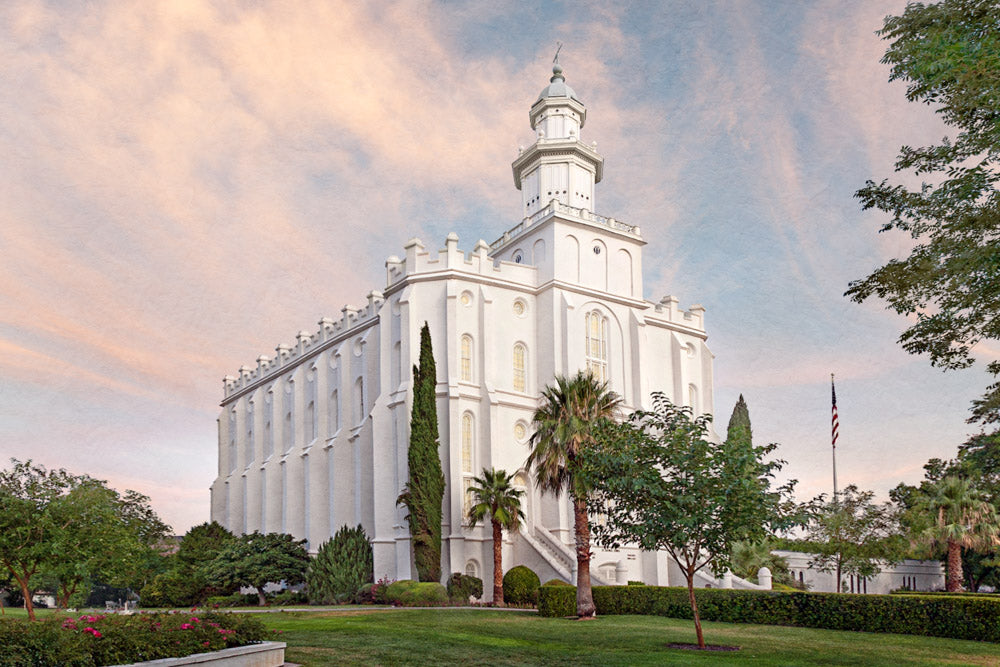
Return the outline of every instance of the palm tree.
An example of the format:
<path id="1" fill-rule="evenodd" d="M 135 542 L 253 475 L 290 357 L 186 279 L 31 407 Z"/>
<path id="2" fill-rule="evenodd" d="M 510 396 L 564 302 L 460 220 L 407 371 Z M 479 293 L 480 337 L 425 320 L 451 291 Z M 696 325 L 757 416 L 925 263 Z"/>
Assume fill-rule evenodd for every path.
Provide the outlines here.
<path id="1" fill-rule="evenodd" d="M 983 494 L 969 480 L 955 476 L 947 476 L 934 485 L 933 494 L 917 507 L 932 521 L 932 525 L 923 531 L 920 536 L 923 542 L 936 546 L 943 545 L 947 547 L 947 573 L 946 590 L 950 592 L 961 591 L 963 577 L 961 555 L 961 547 L 974 548 L 1000 543 L 1000 519 L 994 506 L 983 498 Z"/>
<path id="2" fill-rule="evenodd" d="M 549 492 L 557 496 L 565 489 L 569 492 L 574 511 L 577 565 L 577 613 L 579 618 L 592 618 L 595 614 L 590 577 L 590 534 L 586 504 L 588 490 L 577 473 L 577 458 L 580 452 L 594 443 L 594 435 L 599 424 L 616 416 L 621 405 L 621 398 L 608 388 L 608 383 L 598 380 L 589 372 L 580 371 L 573 377 L 556 376 L 554 385 L 547 386 L 542 393 L 542 400 L 533 417 L 534 432 L 530 440 L 531 451 L 525 465 L 534 469 L 536 481 L 543 493 Z"/>
<path id="3" fill-rule="evenodd" d="M 517 531 L 524 516 L 519 501 L 524 492 L 511 486 L 512 476 L 503 470 L 488 469 L 484 468 L 480 477 L 474 477 L 469 491 L 472 496 L 467 518 L 470 529 L 488 517 L 491 522 L 493 537 L 493 603 L 497 606 L 503 606 L 502 530 Z"/>

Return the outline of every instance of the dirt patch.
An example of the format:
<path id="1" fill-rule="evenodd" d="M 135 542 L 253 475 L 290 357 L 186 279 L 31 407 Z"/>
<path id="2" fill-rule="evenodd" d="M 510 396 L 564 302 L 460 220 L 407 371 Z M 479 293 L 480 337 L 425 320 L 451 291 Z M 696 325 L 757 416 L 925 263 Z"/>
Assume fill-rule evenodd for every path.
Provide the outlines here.
<path id="1" fill-rule="evenodd" d="M 712 651 L 731 652 L 740 650 L 740 646 L 712 645 L 707 645 L 703 648 L 697 644 L 683 643 L 671 643 L 666 645 L 667 648 L 673 649 L 703 651 Z"/>

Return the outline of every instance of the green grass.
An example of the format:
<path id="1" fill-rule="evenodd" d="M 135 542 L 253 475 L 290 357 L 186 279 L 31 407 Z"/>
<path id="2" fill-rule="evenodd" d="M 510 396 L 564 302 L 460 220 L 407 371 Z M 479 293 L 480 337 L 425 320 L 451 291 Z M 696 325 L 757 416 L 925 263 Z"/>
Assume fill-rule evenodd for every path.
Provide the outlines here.
<path id="1" fill-rule="evenodd" d="M 283 633 L 276 639 L 289 643 L 285 660 L 311 667 L 352 664 L 407 665 L 453 664 L 458 665 L 696 665 L 856 665 L 898 667 L 908 665 L 1000 665 L 1000 645 L 959 640 L 738 624 L 704 623 L 706 643 L 741 646 L 741 651 L 731 653 L 686 651 L 665 648 L 671 642 L 693 643 L 695 639 L 692 621 L 642 616 L 606 616 L 590 622 L 545 618 L 526 612 L 479 610 L 376 610 L 356 607 L 340 611 L 264 613 L 265 624 Z"/>

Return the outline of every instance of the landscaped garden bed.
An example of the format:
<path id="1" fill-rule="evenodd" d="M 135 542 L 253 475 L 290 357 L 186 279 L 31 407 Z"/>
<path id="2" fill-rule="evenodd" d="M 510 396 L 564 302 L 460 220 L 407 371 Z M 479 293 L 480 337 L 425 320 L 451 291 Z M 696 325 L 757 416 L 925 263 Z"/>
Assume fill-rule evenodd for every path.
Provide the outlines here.
<path id="1" fill-rule="evenodd" d="M 26 667 L 58 665 L 62 667 L 100 667 L 108 665 L 119 665 L 212 652 L 259 643 L 272 636 L 258 617 L 244 614 L 197 613 L 196 612 L 123 615 L 83 614 L 70 616 L 57 614 L 33 622 L 21 619 L 0 619 L 0 665 Z"/>

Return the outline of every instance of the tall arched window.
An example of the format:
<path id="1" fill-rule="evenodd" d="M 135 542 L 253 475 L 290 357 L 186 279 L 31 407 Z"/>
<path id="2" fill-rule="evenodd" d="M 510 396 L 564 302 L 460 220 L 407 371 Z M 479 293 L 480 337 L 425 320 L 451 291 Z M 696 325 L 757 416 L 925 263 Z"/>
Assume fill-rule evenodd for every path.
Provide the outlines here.
<path id="1" fill-rule="evenodd" d="M 248 404 L 246 416 L 247 422 L 246 421 L 247 436 L 245 448 L 245 466 L 248 467 L 255 460 L 255 445 L 254 416 L 255 402 L 251 399 Z"/>
<path id="2" fill-rule="evenodd" d="M 284 452 L 288 452 L 292 449 L 295 440 L 294 427 L 294 380 L 290 375 L 286 381 L 284 392 L 284 414 L 283 437 Z"/>
<path id="3" fill-rule="evenodd" d="M 526 347 L 521 343 L 516 343 L 513 349 L 513 387 L 515 391 L 526 392 L 526 355 L 527 357 Z"/>
<path id="4" fill-rule="evenodd" d="M 474 417 L 469 413 L 464 413 L 461 422 L 461 457 L 463 504 L 463 515 L 467 515 L 471 505 L 471 496 L 470 489 L 472 485 L 473 473 L 474 427 Z"/>
<path id="5" fill-rule="evenodd" d="M 472 380 L 472 352 L 473 342 L 471 336 L 466 334 L 461 337 L 461 361 L 460 365 L 461 375 L 461 380 L 471 382 Z"/>
<path id="6" fill-rule="evenodd" d="M 473 471 L 473 418 L 471 414 L 465 413 L 462 417 L 461 440 L 461 456 L 462 472 L 470 475 Z"/>
<path id="7" fill-rule="evenodd" d="M 608 352 L 607 348 L 608 330 L 608 320 L 597 310 L 588 312 L 585 317 L 586 333 L 586 368 L 595 378 L 603 382 L 608 379 Z"/>
<path id="8" fill-rule="evenodd" d="M 353 398 L 356 412 L 354 421 L 356 425 L 361 424 L 365 416 L 364 378 L 359 376 L 355 383 L 355 395 Z"/>
<path id="9" fill-rule="evenodd" d="M 698 402 L 698 389 L 694 383 L 688 385 L 688 403 L 695 415 L 700 414 Z"/>
<path id="10" fill-rule="evenodd" d="M 314 366 L 306 373 L 306 386 L 305 390 L 306 394 L 305 398 L 306 402 L 305 419 L 305 438 L 310 442 L 316 439 L 318 432 L 316 416 L 317 408 L 316 404 L 317 400 L 317 388 L 316 367 Z"/>
<path id="11" fill-rule="evenodd" d="M 228 450 L 229 466 L 229 473 L 235 472 L 237 461 L 237 426 L 236 407 L 234 406 L 229 410 L 228 425 L 228 433 L 229 445 Z"/>
<path id="12" fill-rule="evenodd" d="M 268 388 L 265 394 L 264 419 L 264 458 L 267 459 L 274 454 L 274 432 L 273 428 L 274 414 L 274 393 L 273 386 Z"/>

